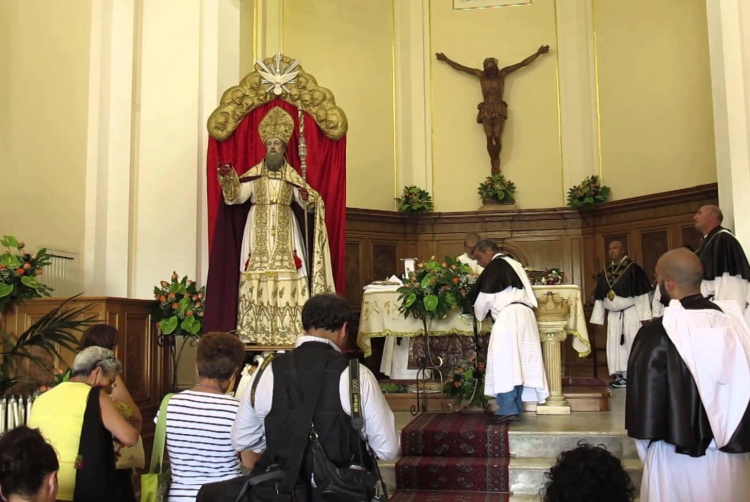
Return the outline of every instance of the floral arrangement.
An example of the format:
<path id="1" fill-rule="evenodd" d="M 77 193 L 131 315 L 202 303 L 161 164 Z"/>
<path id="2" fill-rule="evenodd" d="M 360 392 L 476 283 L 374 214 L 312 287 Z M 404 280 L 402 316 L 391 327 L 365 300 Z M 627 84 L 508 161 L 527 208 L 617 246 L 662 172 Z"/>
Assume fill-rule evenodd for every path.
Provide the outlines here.
<path id="1" fill-rule="evenodd" d="M 513 182 L 506 180 L 502 174 L 495 174 L 486 178 L 478 187 L 478 194 L 482 201 L 495 201 L 503 203 L 514 203 L 514 195 L 516 188 Z"/>
<path id="2" fill-rule="evenodd" d="M 433 255 L 429 261 L 418 263 L 415 271 L 410 273 L 403 286 L 397 290 L 400 294 L 399 300 L 400 304 L 399 309 L 407 318 L 410 314 L 417 319 L 438 318 L 444 318 L 450 310 L 457 307 L 463 309 L 470 303 L 468 295 L 477 278 L 470 266 L 450 257 L 446 257 L 443 262 L 438 262 Z"/>
<path id="3" fill-rule="evenodd" d="M 417 214 L 432 211 L 434 207 L 431 196 L 427 191 L 415 186 L 405 186 L 403 192 L 402 197 L 394 199 L 399 203 L 398 210 L 409 214 Z"/>
<path id="4" fill-rule="evenodd" d="M 589 209 L 602 202 L 606 201 L 609 197 L 611 190 L 609 187 L 601 185 L 598 176 L 593 175 L 584 179 L 580 185 L 574 186 L 568 191 L 567 204 L 569 208 L 576 209 Z"/>
<path id="5" fill-rule="evenodd" d="M 540 284 L 547 285 L 557 285 L 562 284 L 563 280 L 563 273 L 559 269 L 553 268 L 547 270 L 542 276 L 539 281 Z"/>
<path id="6" fill-rule="evenodd" d="M 454 371 L 453 378 L 448 380 L 444 386 L 444 394 L 448 397 L 454 399 L 454 404 L 459 405 L 463 400 L 468 400 L 470 405 L 475 404 L 483 407 L 486 402 L 484 395 L 484 363 L 480 362 L 475 364 L 473 360 L 468 360 L 461 363 Z"/>
<path id="7" fill-rule="evenodd" d="M 162 334 L 179 336 L 196 337 L 201 333 L 205 306 L 204 298 L 205 294 L 205 287 L 198 289 L 196 283 L 185 276 L 179 281 L 177 272 L 172 273 L 171 282 L 161 281 L 160 285 L 154 287 L 154 296 L 158 303 L 152 310 L 152 319 L 157 322 Z"/>
<path id="8" fill-rule="evenodd" d="M 20 303 L 32 298 L 49 297 L 53 289 L 38 281 L 37 277 L 43 275 L 44 268 L 51 263 L 51 255 L 47 253 L 45 249 L 40 249 L 33 255 L 25 250 L 25 242 L 20 242 L 13 236 L 6 235 L 0 240 L 0 244 L 7 250 L 0 255 L 0 313 L 10 301 Z"/>

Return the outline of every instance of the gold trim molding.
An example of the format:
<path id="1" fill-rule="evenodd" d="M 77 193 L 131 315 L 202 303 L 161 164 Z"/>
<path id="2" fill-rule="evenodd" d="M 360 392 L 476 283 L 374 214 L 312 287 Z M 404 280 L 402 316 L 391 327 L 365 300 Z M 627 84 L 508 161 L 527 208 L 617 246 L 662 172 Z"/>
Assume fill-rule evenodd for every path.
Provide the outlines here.
<path id="1" fill-rule="evenodd" d="M 230 137 L 247 114 L 276 98 L 272 87 L 262 83 L 262 77 L 260 73 L 263 69 L 260 64 L 256 63 L 253 71 L 244 77 L 237 86 L 230 87 L 222 95 L 219 106 L 210 116 L 207 123 L 209 135 L 219 141 L 224 141 Z M 280 98 L 310 114 L 326 136 L 334 140 L 340 140 L 348 132 L 348 120 L 343 110 L 336 105 L 335 97 L 329 89 L 319 86 L 314 76 L 305 72 L 301 65 L 297 65 L 293 70 L 298 73 L 294 81 L 284 85 Z M 281 54 L 280 63 L 282 71 L 296 61 Z M 262 62 L 269 67 L 275 65 L 276 57 L 268 57 Z"/>

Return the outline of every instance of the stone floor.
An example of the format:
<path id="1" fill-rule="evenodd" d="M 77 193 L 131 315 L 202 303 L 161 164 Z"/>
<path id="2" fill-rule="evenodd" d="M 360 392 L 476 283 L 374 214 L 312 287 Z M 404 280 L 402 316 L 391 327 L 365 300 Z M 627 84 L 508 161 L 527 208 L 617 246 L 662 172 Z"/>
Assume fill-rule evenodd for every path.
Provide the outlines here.
<path id="1" fill-rule="evenodd" d="M 576 447 L 579 441 L 585 440 L 592 444 L 602 444 L 622 460 L 624 466 L 631 476 L 635 485 L 639 488 L 642 471 L 642 466 L 634 446 L 633 440 L 627 437 L 624 427 L 625 389 L 614 389 L 613 393 L 611 411 L 605 412 L 582 412 L 559 416 L 538 416 L 532 413 L 526 413 L 521 422 L 512 424 L 509 433 L 511 458 L 509 470 L 512 494 L 511 502 L 540 501 L 538 493 L 544 482 L 544 474 L 555 462 L 555 458 L 560 452 Z M 385 482 L 392 492 L 395 488 L 395 461 L 380 463 Z M 414 418 L 409 412 L 395 412 L 396 426 L 399 431 Z"/>

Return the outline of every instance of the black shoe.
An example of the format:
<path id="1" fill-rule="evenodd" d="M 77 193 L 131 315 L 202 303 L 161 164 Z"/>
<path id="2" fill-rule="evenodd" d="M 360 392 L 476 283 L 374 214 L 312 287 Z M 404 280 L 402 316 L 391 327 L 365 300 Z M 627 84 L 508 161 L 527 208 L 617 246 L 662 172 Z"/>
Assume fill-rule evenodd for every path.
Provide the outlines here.
<path id="1" fill-rule="evenodd" d="M 490 419 L 488 422 L 490 425 L 494 425 L 501 424 L 507 422 L 517 422 L 521 420 L 521 418 L 517 413 L 512 415 L 498 415 Z"/>
<path id="2" fill-rule="evenodd" d="M 627 385 L 626 379 L 621 376 L 618 375 L 616 379 L 608 385 L 611 388 L 625 388 Z"/>

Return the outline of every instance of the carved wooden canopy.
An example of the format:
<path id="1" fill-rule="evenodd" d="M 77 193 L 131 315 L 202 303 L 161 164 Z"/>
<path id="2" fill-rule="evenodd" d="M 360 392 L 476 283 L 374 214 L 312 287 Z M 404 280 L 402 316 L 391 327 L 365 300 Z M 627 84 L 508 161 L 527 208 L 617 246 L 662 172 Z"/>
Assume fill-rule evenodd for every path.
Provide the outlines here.
<path id="1" fill-rule="evenodd" d="M 222 96 L 219 107 L 209 117 L 207 125 L 209 134 L 217 140 L 222 141 L 229 138 L 246 115 L 256 108 L 271 101 L 277 97 L 297 107 L 301 106 L 303 110 L 311 115 L 327 137 L 339 141 L 348 131 L 348 122 L 343 110 L 337 106 L 332 92 L 327 88 L 318 86 L 317 81 L 311 74 L 305 72 L 299 63 L 283 54 L 264 59 L 263 64 L 256 63 L 253 71 L 242 79 L 239 85 L 228 88 Z M 297 76 L 291 77 L 295 72 Z"/>

